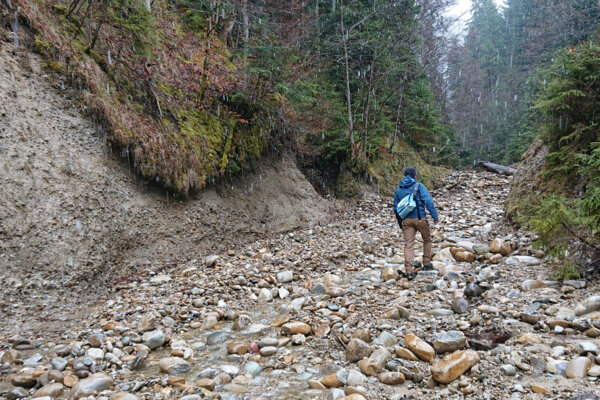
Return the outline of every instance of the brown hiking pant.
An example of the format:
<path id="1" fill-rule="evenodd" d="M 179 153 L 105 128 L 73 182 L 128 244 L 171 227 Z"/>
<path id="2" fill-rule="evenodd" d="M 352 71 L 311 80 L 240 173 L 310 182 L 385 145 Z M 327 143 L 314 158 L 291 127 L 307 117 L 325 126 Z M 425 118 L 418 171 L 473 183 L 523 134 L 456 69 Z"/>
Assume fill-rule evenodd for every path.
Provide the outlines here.
<path id="1" fill-rule="evenodd" d="M 414 246 L 417 231 L 421 233 L 424 244 L 423 265 L 429 265 L 431 262 L 431 255 L 432 243 L 429 224 L 427 219 L 410 218 L 402 220 L 402 228 L 405 239 L 404 258 L 405 256 L 405 267 L 406 273 L 410 273 L 414 272 Z"/>

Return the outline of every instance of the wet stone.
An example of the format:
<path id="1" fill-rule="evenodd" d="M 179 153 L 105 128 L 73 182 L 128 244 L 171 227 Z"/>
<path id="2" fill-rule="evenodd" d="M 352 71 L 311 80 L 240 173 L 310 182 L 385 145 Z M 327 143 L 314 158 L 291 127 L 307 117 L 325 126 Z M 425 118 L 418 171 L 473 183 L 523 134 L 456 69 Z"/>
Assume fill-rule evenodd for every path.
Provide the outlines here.
<path id="1" fill-rule="evenodd" d="M 219 344 L 225 342 L 229 336 L 230 335 L 226 332 L 218 331 L 209 334 L 206 339 L 206 344 L 210 346 Z"/>
<path id="2" fill-rule="evenodd" d="M 260 374 L 262 370 L 262 368 L 257 362 L 253 361 L 250 361 L 244 365 L 244 369 L 245 373 L 255 376 Z"/>

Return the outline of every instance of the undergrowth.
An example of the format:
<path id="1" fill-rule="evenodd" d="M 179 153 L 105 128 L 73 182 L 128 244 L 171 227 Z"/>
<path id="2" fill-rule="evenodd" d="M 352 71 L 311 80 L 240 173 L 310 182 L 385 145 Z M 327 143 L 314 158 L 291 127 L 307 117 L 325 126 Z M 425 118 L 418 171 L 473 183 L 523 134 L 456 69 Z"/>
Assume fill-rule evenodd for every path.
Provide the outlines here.
<path id="1" fill-rule="evenodd" d="M 16 0 L 20 12 L 35 33 L 34 49 L 45 57 L 48 68 L 64 75 L 75 85 L 82 89 L 82 101 L 92 116 L 108 129 L 111 141 L 132 157 L 137 171 L 145 177 L 176 191 L 185 192 L 205 185 L 222 177 L 237 173 L 278 143 L 281 124 L 276 115 L 283 100 L 275 96 L 272 91 L 265 90 L 260 101 L 254 99 L 257 76 L 248 74 L 240 60 L 232 56 L 219 34 L 208 30 L 205 18 L 198 20 L 193 9 L 181 14 L 177 10 L 177 3 L 164 0 L 153 0 L 151 11 L 145 8 L 143 0 L 120 0 L 109 2 L 95 2 L 88 0 L 73 0 L 69 2 L 46 0 Z"/>
<path id="2" fill-rule="evenodd" d="M 541 90 L 535 105 L 536 109 L 544 116 L 543 123 L 539 128 L 540 136 L 550 150 L 540 177 L 542 190 L 537 193 L 531 193 L 520 201 L 520 221 L 540 236 L 539 245 L 545 248 L 548 254 L 559 258 L 565 265 L 556 272 L 559 277 L 574 276 L 577 270 L 574 266 L 574 260 L 591 268 L 597 268 L 600 263 L 600 131 L 598 127 L 600 119 L 600 65 L 600 47 L 592 42 L 559 54 L 550 70 L 540 72 L 548 83 L 545 90 Z"/>

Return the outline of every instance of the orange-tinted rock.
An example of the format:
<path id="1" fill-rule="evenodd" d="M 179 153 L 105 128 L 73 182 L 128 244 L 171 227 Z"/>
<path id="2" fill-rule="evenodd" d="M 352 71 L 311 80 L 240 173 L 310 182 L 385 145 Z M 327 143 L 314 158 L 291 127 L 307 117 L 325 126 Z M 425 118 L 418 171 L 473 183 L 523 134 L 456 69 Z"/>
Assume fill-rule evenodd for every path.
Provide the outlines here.
<path id="1" fill-rule="evenodd" d="M 274 321 L 272 324 L 273 327 L 278 327 L 290 321 L 290 317 L 286 315 L 284 316 L 283 316 Z"/>
<path id="2" fill-rule="evenodd" d="M 365 342 L 370 342 L 371 338 L 369 329 L 367 328 L 362 328 L 358 330 L 352 335 L 352 338 L 357 338 L 364 341 Z"/>
<path id="3" fill-rule="evenodd" d="M 490 245 L 490 251 L 491 253 L 500 254 L 503 256 L 508 256 L 511 252 L 511 248 L 510 244 L 501 239 L 496 238 L 492 241 Z"/>
<path id="4" fill-rule="evenodd" d="M 362 373 L 366 375 L 367 376 L 372 376 L 382 371 L 382 367 L 380 364 L 373 360 L 369 358 L 364 358 L 358 362 L 358 366 Z"/>
<path id="5" fill-rule="evenodd" d="M 343 383 L 342 382 L 338 380 L 335 373 L 323 377 L 320 382 L 326 387 L 329 388 L 335 388 L 342 387 Z"/>
<path id="6" fill-rule="evenodd" d="M 520 344 L 532 344 L 541 343 L 541 340 L 539 336 L 533 333 L 526 333 L 518 337 L 517 342 Z"/>
<path id="7" fill-rule="evenodd" d="M 242 355 L 247 354 L 249 349 L 247 344 L 239 342 L 232 342 L 227 345 L 227 352 L 230 354 L 235 354 Z"/>
<path id="8" fill-rule="evenodd" d="M 418 361 L 419 359 L 414 353 L 407 349 L 402 347 L 395 349 L 395 353 L 397 357 L 405 359 L 414 361 Z"/>
<path id="9" fill-rule="evenodd" d="M 393 372 L 388 371 L 381 373 L 378 377 L 379 381 L 385 384 L 390 385 L 398 385 L 404 383 L 405 379 L 405 375 L 400 372 Z"/>
<path id="10" fill-rule="evenodd" d="M 530 387 L 532 391 L 532 392 L 540 394 L 546 394 L 551 395 L 552 393 L 553 392 L 549 389 L 543 386 L 533 383 L 532 383 Z"/>
<path id="11" fill-rule="evenodd" d="M 410 333 L 405 336 L 405 343 L 407 348 L 411 351 L 417 356 L 423 360 L 428 362 L 432 362 L 435 356 L 435 349 L 426 342 L 420 338 Z"/>
<path id="12" fill-rule="evenodd" d="M 296 321 L 295 322 L 291 322 L 287 323 L 282 326 L 283 332 L 288 335 L 292 335 L 300 333 L 301 334 L 308 335 L 311 331 L 311 327 L 307 324 L 302 322 Z"/>
<path id="13" fill-rule="evenodd" d="M 474 253 L 466 251 L 460 251 L 455 254 L 455 259 L 459 262 L 470 262 L 468 263 L 475 261 L 476 256 Z"/>
<path id="14" fill-rule="evenodd" d="M 461 376 L 466 371 L 479 361 L 479 355 L 474 350 L 460 350 L 447 355 L 440 361 L 434 364 L 431 369 L 432 375 L 435 381 L 442 383 L 449 383 Z"/>

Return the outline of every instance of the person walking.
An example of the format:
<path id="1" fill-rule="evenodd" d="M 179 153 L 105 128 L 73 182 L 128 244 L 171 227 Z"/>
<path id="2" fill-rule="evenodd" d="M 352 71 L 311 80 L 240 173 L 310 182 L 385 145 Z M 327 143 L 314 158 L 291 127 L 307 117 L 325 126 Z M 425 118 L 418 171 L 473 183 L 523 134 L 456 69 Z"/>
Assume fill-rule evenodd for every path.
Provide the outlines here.
<path id="1" fill-rule="evenodd" d="M 416 275 L 414 267 L 414 247 L 417 230 L 421 235 L 424 243 L 423 258 L 423 270 L 432 270 L 431 259 L 432 240 L 431 238 L 430 227 L 425 209 L 429 212 L 435 224 L 439 222 L 438 215 L 434 205 L 433 200 L 427 188 L 416 180 L 416 169 L 413 167 L 407 167 L 404 172 L 404 177 L 395 192 L 394 199 L 394 213 L 403 232 L 405 240 L 404 254 L 405 260 L 405 270 L 409 280 L 414 279 Z M 412 193 L 415 193 L 415 197 L 416 206 L 403 220 L 397 212 L 398 203 L 405 197 Z"/>

